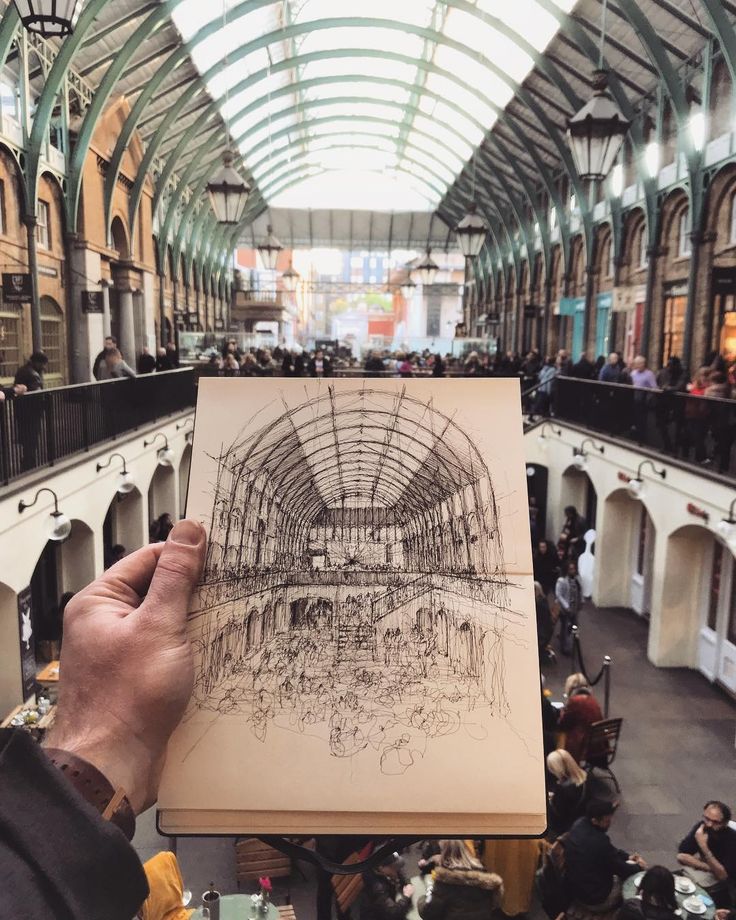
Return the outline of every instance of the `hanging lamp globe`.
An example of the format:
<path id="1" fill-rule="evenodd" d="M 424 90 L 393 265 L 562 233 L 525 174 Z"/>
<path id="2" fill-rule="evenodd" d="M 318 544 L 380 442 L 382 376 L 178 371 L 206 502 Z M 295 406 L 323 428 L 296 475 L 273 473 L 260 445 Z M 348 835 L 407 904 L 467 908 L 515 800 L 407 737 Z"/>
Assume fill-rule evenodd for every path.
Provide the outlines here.
<path id="1" fill-rule="evenodd" d="M 439 271 L 439 267 L 431 257 L 431 248 L 428 248 L 424 260 L 415 268 L 422 286 L 426 287 L 434 284 L 437 275 Z"/>
<path id="2" fill-rule="evenodd" d="M 83 3 L 82 0 L 13 0 L 23 26 L 29 31 L 47 37 L 67 36 L 73 32 L 80 14 Z"/>
<path id="3" fill-rule="evenodd" d="M 409 303 L 413 300 L 417 286 L 412 280 L 410 275 L 408 275 L 405 281 L 401 284 L 400 289 L 401 294 L 404 300 Z"/>
<path id="4" fill-rule="evenodd" d="M 467 258 L 473 259 L 478 257 L 486 240 L 488 233 L 488 227 L 482 216 L 477 213 L 477 206 L 475 202 L 471 202 L 468 212 L 455 228 L 455 232 L 462 254 Z"/>
<path id="5" fill-rule="evenodd" d="M 223 165 L 207 185 L 207 189 L 216 218 L 219 223 L 231 225 L 237 224 L 242 220 L 250 191 L 250 187 L 233 167 L 234 157 L 232 151 L 226 150 L 222 157 Z"/>
<path id="6" fill-rule="evenodd" d="M 290 262 L 288 269 L 282 273 L 282 283 L 285 290 L 289 293 L 295 293 L 301 278 L 300 274 L 293 268 L 293 264 Z"/>
<path id="7" fill-rule="evenodd" d="M 569 120 L 567 133 L 568 141 L 578 173 L 582 179 L 603 181 L 612 170 L 631 123 L 625 118 L 608 91 L 608 72 L 601 69 L 595 71 L 593 75 L 594 96 L 578 113 Z"/>
<path id="8" fill-rule="evenodd" d="M 260 254 L 264 268 L 270 271 L 275 271 L 280 253 L 283 251 L 283 247 L 279 240 L 274 236 L 272 226 L 268 224 L 267 231 L 268 235 L 266 241 L 256 248 Z"/>

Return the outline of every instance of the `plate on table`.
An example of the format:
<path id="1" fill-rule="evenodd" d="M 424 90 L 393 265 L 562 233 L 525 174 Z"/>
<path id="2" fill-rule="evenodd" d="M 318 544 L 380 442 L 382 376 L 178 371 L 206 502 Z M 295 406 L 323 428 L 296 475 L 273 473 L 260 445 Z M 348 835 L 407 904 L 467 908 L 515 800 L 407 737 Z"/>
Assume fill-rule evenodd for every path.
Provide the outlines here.
<path id="1" fill-rule="evenodd" d="M 706 913 L 707 908 L 700 897 L 696 896 L 692 896 L 684 900 L 683 907 L 688 913 L 696 914 L 697 915 Z"/>
<path id="2" fill-rule="evenodd" d="M 696 890 L 696 885 L 692 880 L 685 876 L 675 876 L 675 885 L 676 891 L 682 894 L 693 894 Z"/>
<path id="3" fill-rule="evenodd" d="M 633 879 L 633 882 L 637 890 L 640 886 L 645 873 L 644 871 L 643 871 L 636 874 Z"/>

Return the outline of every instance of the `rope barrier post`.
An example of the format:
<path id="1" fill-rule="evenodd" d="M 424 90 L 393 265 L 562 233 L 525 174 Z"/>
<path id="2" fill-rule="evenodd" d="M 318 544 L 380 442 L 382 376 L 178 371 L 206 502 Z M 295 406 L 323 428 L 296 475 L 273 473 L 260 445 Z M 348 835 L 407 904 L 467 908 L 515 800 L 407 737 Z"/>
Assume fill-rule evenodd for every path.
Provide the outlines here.
<path id="1" fill-rule="evenodd" d="M 609 718 L 611 680 L 611 670 L 612 660 L 610 656 L 606 655 L 604 659 L 603 667 L 604 671 L 604 718 Z"/>
<path id="2" fill-rule="evenodd" d="M 572 636 L 571 673 L 575 673 L 579 670 L 583 671 L 582 662 L 582 655 L 580 647 L 580 642 L 579 629 L 577 625 L 571 625 Z M 579 661 L 580 665 L 580 669 L 576 666 Z"/>

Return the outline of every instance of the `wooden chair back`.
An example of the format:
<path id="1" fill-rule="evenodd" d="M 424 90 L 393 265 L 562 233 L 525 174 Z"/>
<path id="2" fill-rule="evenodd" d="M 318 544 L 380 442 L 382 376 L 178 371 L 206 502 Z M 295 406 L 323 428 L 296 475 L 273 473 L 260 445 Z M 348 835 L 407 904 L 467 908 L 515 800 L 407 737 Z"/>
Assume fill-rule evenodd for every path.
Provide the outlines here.
<path id="1" fill-rule="evenodd" d="M 332 875 L 332 884 L 335 895 L 335 899 L 342 914 L 346 913 L 359 897 L 364 887 L 362 877 L 359 873 L 350 875 Z M 353 853 L 344 860 L 343 865 L 352 865 L 365 859 L 365 854 Z"/>
<path id="2" fill-rule="evenodd" d="M 586 753 L 586 761 L 592 765 L 607 768 L 615 759 L 623 721 L 623 718 L 612 718 L 593 723 L 590 727 L 588 734 Z"/>
<path id="3" fill-rule="evenodd" d="M 237 866 L 236 870 L 238 882 L 255 881 L 264 876 L 271 878 L 287 877 L 291 876 L 291 858 L 255 838 L 245 838 L 235 842 Z"/>

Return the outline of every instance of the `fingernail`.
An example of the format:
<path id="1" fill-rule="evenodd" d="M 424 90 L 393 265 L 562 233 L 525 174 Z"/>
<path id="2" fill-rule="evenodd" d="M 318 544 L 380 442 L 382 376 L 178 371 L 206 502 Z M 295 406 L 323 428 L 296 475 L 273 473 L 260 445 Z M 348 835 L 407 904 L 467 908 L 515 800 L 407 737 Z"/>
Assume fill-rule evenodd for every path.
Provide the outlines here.
<path id="1" fill-rule="evenodd" d="M 201 525 L 192 520 L 185 519 L 177 523 L 171 532 L 170 537 L 171 541 L 182 545 L 197 546 L 201 542 L 203 531 Z"/>

